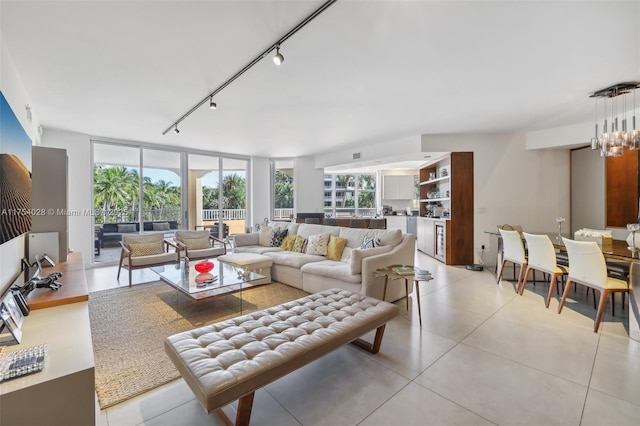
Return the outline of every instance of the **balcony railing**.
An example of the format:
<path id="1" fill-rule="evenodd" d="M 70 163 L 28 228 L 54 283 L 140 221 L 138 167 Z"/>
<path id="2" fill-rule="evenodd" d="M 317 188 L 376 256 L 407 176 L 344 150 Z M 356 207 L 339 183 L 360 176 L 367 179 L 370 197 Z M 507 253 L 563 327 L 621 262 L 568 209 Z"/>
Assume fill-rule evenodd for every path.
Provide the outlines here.
<path id="1" fill-rule="evenodd" d="M 276 219 L 284 219 L 288 220 L 290 217 L 290 215 L 294 214 L 294 209 L 292 208 L 276 208 L 275 210 L 274 208 L 274 213 L 273 218 Z"/>
<path id="2" fill-rule="evenodd" d="M 246 219 L 246 209 L 222 209 L 222 220 L 242 220 Z M 202 221 L 218 221 L 220 218 L 220 210 L 216 209 L 202 209 Z"/>

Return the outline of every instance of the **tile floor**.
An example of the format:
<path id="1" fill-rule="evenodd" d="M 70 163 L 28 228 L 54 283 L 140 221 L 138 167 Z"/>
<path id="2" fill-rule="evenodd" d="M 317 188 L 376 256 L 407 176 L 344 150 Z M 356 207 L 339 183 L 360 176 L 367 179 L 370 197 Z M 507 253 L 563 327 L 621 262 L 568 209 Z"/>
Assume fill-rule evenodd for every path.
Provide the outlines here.
<path id="1" fill-rule="evenodd" d="M 421 285 L 423 324 L 420 328 L 414 299 L 407 312 L 404 299 L 398 302 L 401 314 L 388 324 L 380 353 L 373 355 L 347 345 L 257 391 L 252 416 L 252 425 L 454 425 L 488 424 L 571 425 L 640 425 L 640 343 L 627 338 L 627 305 L 623 312 L 620 295 L 616 300 L 616 317 L 612 317 L 609 309 L 598 334 L 592 332 L 595 310 L 581 286 L 561 315 L 557 314 L 558 298 L 554 299 L 549 309 L 544 308 L 546 284 L 528 285 L 523 297 L 515 295 L 514 284 L 506 280 L 497 286 L 491 272 L 472 272 L 460 267 L 449 267 L 418 253 L 416 264 L 431 271 L 436 279 Z M 223 425 L 215 414 L 206 414 L 183 380 L 178 380 L 103 411 L 97 409 L 97 424 L 112 426 L 141 425 Z M 119 284 L 115 281 L 116 267 L 87 270 L 91 291 L 127 284 L 125 270 Z M 152 271 L 134 271 L 134 283 L 157 280 Z"/>

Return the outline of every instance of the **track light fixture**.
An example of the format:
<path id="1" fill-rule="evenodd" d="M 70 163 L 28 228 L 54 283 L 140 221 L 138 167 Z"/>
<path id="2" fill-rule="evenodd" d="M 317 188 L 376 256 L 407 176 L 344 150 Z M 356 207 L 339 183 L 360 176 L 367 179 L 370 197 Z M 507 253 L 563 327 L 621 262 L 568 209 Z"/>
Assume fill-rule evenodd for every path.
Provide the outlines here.
<path id="1" fill-rule="evenodd" d="M 276 54 L 273 58 L 273 62 L 277 65 L 281 65 L 284 60 L 284 56 L 279 52 L 279 45 L 277 45 L 276 48 Z"/>
<path id="2" fill-rule="evenodd" d="M 177 124 L 176 124 L 173 130 L 175 134 L 179 134 L 180 130 L 178 129 Z"/>
<path id="3" fill-rule="evenodd" d="M 275 49 L 277 53 L 273 58 L 275 64 L 279 65 L 284 61 L 284 57 L 279 51 L 279 46 L 332 5 L 338 0 L 327 0 L 321 6 L 299 23 L 283 36 L 252 60 L 239 71 L 206 96 L 161 133 L 164 135 L 173 129 L 175 133 L 179 133 L 177 126 L 197 109 L 208 101 L 211 109 L 216 109 L 217 105 L 212 101 L 213 97 L 268 55 Z"/>

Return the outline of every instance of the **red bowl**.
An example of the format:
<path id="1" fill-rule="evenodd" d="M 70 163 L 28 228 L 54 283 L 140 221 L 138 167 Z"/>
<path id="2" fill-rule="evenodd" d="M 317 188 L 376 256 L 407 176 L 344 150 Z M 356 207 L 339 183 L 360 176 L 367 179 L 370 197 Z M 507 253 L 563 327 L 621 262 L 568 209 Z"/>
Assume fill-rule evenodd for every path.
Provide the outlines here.
<path id="1" fill-rule="evenodd" d="M 195 264 L 194 267 L 198 272 L 202 273 L 206 273 L 210 271 L 214 268 L 214 263 L 209 261 L 203 261 Z"/>

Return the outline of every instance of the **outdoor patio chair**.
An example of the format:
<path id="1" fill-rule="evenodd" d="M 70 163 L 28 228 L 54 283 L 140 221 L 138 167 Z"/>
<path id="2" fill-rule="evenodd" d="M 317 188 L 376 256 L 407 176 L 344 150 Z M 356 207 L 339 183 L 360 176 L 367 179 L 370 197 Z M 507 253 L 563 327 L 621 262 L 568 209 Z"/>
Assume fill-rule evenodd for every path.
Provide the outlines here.
<path id="1" fill-rule="evenodd" d="M 119 279 L 121 269 L 124 268 L 128 270 L 129 280 L 129 286 L 131 286 L 132 278 L 132 270 L 137 269 L 141 269 L 173 263 L 179 263 L 180 259 L 180 251 L 179 247 L 164 239 L 163 233 L 155 234 L 129 235 L 123 235 L 121 243 L 122 248 L 121 253 L 117 277 Z M 177 250 L 169 253 L 169 246 L 174 246 Z"/>

